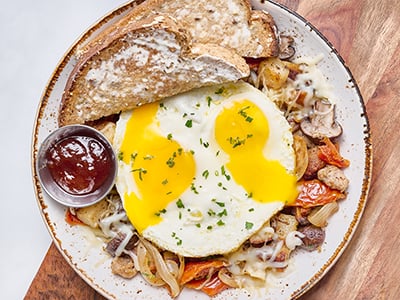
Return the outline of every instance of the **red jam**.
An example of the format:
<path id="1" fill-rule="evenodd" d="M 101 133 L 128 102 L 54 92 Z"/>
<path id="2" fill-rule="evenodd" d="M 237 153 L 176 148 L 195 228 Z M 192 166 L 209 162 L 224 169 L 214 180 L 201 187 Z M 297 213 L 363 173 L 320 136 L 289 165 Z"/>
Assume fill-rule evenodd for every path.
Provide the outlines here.
<path id="1" fill-rule="evenodd" d="M 84 136 L 72 136 L 61 140 L 54 145 L 46 154 L 47 167 L 56 183 L 65 191 L 70 194 L 79 195 L 90 193 L 98 189 L 106 180 L 112 167 L 112 158 L 102 143 L 93 138 Z"/>

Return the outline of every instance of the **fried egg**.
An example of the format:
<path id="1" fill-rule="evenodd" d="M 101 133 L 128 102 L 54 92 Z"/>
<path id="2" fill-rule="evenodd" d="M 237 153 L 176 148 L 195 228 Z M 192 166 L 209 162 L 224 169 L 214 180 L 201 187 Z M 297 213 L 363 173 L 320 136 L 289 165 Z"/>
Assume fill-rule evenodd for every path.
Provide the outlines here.
<path id="1" fill-rule="evenodd" d="M 276 106 L 264 93 L 244 82 L 239 82 L 197 89 L 122 113 L 117 124 L 114 145 L 119 158 L 116 185 L 128 217 L 138 233 L 162 248 L 187 257 L 203 257 L 215 254 L 226 254 L 236 249 L 287 203 L 293 202 L 297 195 L 296 180 L 294 175 L 295 157 L 292 146 L 293 138 L 289 124 Z"/>

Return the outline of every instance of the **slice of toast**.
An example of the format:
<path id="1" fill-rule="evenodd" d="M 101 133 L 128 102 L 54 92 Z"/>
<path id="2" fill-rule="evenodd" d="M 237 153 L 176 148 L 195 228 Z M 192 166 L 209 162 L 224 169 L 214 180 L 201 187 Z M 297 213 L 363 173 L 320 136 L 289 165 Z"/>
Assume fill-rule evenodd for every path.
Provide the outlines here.
<path id="1" fill-rule="evenodd" d="M 113 26 L 107 30 L 96 39 L 80 50 L 86 52 L 96 44 L 102 44 L 106 36 L 117 30 L 122 30 L 131 23 L 155 14 L 166 14 L 174 18 L 183 24 L 185 29 L 188 30 L 192 37 L 194 42 L 203 43 L 212 43 L 226 47 L 234 50 L 240 55 L 244 57 L 251 57 L 255 58 L 277 56 L 279 53 L 279 45 L 275 23 L 271 15 L 264 11 L 252 10 L 248 0 L 161 0 L 147 0 L 136 7 Z"/>
<path id="2" fill-rule="evenodd" d="M 83 123 L 131 109 L 143 104 L 155 101 L 199 87 L 238 80 L 249 75 L 249 68 L 244 59 L 233 51 L 213 44 L 191 44 L 191 37 L 180 24 L 168 16 L 158 15 L 136 22 L 132 22 L 126 25 L 123 31 L 116 31 L 106 36 L 102 43 L 90 48 L 80 59 L 71 74 L 67 82 L 61 103 L 59 114 L 59 126 L 75 123 Z"/>

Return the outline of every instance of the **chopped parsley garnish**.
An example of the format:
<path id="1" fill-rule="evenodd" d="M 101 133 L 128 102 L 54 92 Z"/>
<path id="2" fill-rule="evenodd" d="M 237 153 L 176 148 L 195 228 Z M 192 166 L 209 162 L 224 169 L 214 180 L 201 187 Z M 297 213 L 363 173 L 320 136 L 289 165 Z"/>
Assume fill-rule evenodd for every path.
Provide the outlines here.
<path id="1" fill-rule="evenodd" d="M 167 136 L 168 141 L 169 140 L 172 140 L 172 135 L 170 132 Z"/>
<path id="2" fill-rule="evenodd" d="M 231 179 L 230 175 L 226 174 L 225 168 L 222 164 L 221 169 L 221 173 L 224 177 L 225 175 L 225 178 L 229 181 Z"/>
<path id="3" fill-rule="evenodd" d="M 241 139 L 238 137 L 232 138 L 234 137 L 230 137 L 226 140 L 231 144 L 233 148 L 235 148 L 241 145 L 245 144 L 246 139 Z"/>
<path id="4" fill-rule="evenodd" d="M 166 179 L 161 182 L 163 186 L 164 185 L 168 184 L 168 179 Z"/>
<path id="5" fill-rule="evenodd" d="M 174 167 L 175 163 L 174 158 L 177 156 L 175 155 L 171 157 L 166 161 L 166 163 L 170 168 Z"/>
<path id="6" fill-rule="evenodd" d="M 254 226 L 254 224 L 250 222 L 246 221 L 245 226 L 246 229 L 249 230 Z"/>
<path id="7" fill-rule="evenodd" d="M 131 161 L 134 162 L 138 154 L 136 153 L 132 153 L 130 156 Z"/>
<path id="8" fill-rule="evenodd" d="M 192 126 L 192 120 L 190 119 L 186 121 L 185 124 L 186 127 L 191 128 Z"/>
<path id="9" fill-rule="evenodd" d="M 224 87 L 221 87 L 214 93 L 218 95 L 223 93 L 224 91 Z"/>
<path id="10" fill-rule="evenodd" d="M 200 225 L 202 224 L 198 223 L 194 225 L 199 228 L 202 226 Z"/>
<path id="11" fill-rule="evenodd" d="M 122 161 L 124 156 L 124 154 L 121 150 L 118 154 L 118 160 Z"/>
<path id="12" fill-rule="evenodd" d="M 163 209 L 158 212 L 154 214 L 157 216 L 161 216 L 159 215 L 166 213 L 166 209 Z"/>
<path id="13" fill-rule="evenodd" d="M 195 194 L 199 194 L 195 186 L 194 187 L 194 183 L 191 183 L 191 192 L 192 190 Z"/>
<path id="14" fill-rule="evenodd" d="M 214 211 L 211 209 L 208 210 L 208 215 L 211 216 L 215 216 L 216 215 L 215 211 Z"/>
<path id="15" fill-rule="evenodd" d="M 177 242 L 177 244 L 178 246 L 182 244 L 182 239 L 181 239 L 177 236 L 175 232 L 172 232 L 171 237 L 173 237 Z"/>
<path id="16" fill-rule="evenodd" d="M 215 203 L 219 206 L 221 207 L 225 207 L 225 203 L 223 202 L 218 202 L 214 197 L 211 201 Z"/>
<path id="17" fill-rule="evenodd" d="M 177 207 L 180 208 L 184 208 L 185 207 L 184 204 L 183 204 L 181 199 L 177 199 L 179 200 L 176 202 Z"/>
<path id="18" fill-rule="evenodd" d="M 253 118 L 248 115 L 246 111 L 246 110 L 250 108 L 250 106 L 247 106 L 243 108 L 237 113 L 240 115 L 244 117 L 246 122 L 247 122 L 251 123 L 253 120 Z"/>
<path id="19" fill-rule="evenodd" d="M 154 158 L 154 156 L 153 155 L 149 155 L 149 154 L 143 157 L 144 160 L 150 160 Z"/>
<path id="20" fill-rule="evenodd" d="M 227 211 L 225 208 L 224 210 L 220 212 L 216 215 L 220 216 L 218 217 L 227 216 Z"/>
<path id="21" fill-rule="evenodd" d="M 251 208 L 247 211 L 252 212 L 254 211 L 254 208 Z"/>
<path id="22" fill-rule="evenodd" d="M 218 226 L 222 226 L 226 224 L 221 220 L 220 219 L 217 223 Z"/>
<path id="23" fill-rule="evenodd" d="M 147 170 L 143 168 L 137 168 L 139 169 L 134 169 L 130 171 L 133 172 L 138 172 L 139 176 L 139 178 L 142 182 L 142 179 L 143 181 L 142 174 L 146 174 L 147 172 Z"/>
<path id="24" fill-rule="evenodd" d="M 206 179 L 207 179 L 209 175 L 209 171 L 208 170 L 204 170 L 206 171 L 203 171 L 202 176 Z"/>
<path id="25" fill-rule="evenodd" d="M 209 96 L 206 97 L 208 107 L 210 107 L 210 105 L 213 99 Z"/>
<path id="26" fill-rule="evenodd" d="M 210 224 L 208 227 L 207 225 L 207 230 L 211 230 L 213 228 Z"/>

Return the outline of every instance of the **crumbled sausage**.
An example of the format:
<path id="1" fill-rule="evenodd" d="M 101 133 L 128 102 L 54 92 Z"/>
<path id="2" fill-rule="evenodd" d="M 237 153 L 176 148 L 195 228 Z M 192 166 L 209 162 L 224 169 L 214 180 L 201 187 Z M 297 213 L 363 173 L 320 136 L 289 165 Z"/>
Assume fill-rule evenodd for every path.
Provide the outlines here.
<path id="1" fill-rule="evenodd" d="M 135 268 L 133 260 L 128 256 L 120 256 L 114 258 L 111 263 L 111 267 L 112 273 L 120 276 L 124 278 L 132 278 L 137 274 L 137 270 Z"/>
<path id="2" fill-rule="evenodd" d="M 303 244 L 301 247 L 306 249 L 310 251 L 313 251 L 317 249 L 321 246 L 325 239 L 325 232 L 322 228 L 312 225 L 306 225 L 308 226 L 299 227 L 298 231 L 304 234 L 304 237 L 302 238 Z"/>
<path id="3" fill-rule="evenodd" d="M 282 239 L 285 239 L 289 232 L 295 231 L 297 229 L 298 223 L 295 217 L 291 215 L 287 214 L 280 213 L 274 217 L 271 222 L 271 224 L 275 229 L 276 234 Z"/>
<path id="4" fill-rule="evenodd" d="M 313 147 L 309 149 L 308 150 L 308 165 L 303 177 L 308 180 L 309 179 L 313 179 L 317 177 L 317 172 L 321 169 L 326 166 L 326 163 L 319 158 L 318 155 L 318 147 Z"/>
<path id="5" fill-rule="evenodd" d="M 330 187 L 330 188 L 339 190 L 339 191 L 343 192 L 348 188 L 349 182 L 348 178 L 345 175 L 343 171 L 339 168 L 335 166 L 331 165 L 328 165 L 318 171 L 317 175 L 319 180 L 320 180 Z"/>

